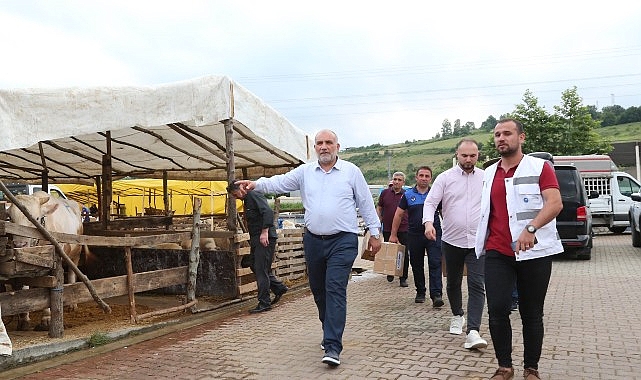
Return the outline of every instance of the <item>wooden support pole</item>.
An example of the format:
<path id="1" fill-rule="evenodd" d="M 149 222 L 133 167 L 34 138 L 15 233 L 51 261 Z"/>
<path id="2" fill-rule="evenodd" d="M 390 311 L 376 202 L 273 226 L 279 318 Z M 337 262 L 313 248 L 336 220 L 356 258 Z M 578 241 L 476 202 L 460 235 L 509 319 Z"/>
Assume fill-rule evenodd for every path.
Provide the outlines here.
<path id="1" fill-rule="evenodd" d="M 233 128 L 233 119 L 228 119 L 224 121 L 226 146 L 227 162 L 227 180 L 230 181 L 235 180 L 235 169 L 234 150 L 233 139 L 234 135 Z M 235 232 L 237 230 L 236 205 L 236 201 L 234 197 L 227 196 L 227 224 L 228 230 Z"/>
<path id="2" fill-rule="evenodd" d="M 56 279 L 56 283 L 54 287 L 50 288 L 50 301 L 49 299 L 51 317 L 48 334 L 52 338 L 61 338 L 64 333 L 64 271 L 62 263 L 62 258 L 58 255 L 56 258 L 54 273 Z"/>
<path id="3" fill-rule="evenodd" d="M 156 316 L 187 309 L 187 308 L 191 308 L 196 305 L 197 301 L 194 300 L 189 303 L 170 308 L 160 310 L 156 310 L 151 312 L 142 314 L 138 316 L 136 322 Z"/>
<path id="4" fill-rule="evenodd" d="M 171 206 L 169 197 L 168 192 L 168 175 L 167 170 L 163 171 L 163 177 L 162 181 L 163 185 L 163 196 L 164 212 L 165 216 L 168 216 L 172 214 Z M 168 230 L 168 225 L 167 228 Z"/>
<path id="5" fill-rule="evenodd" d="M 192 238 L 191 248 L 189 256 L 187 294 L 187 303 L 195 302 L 196 300 L 197 273 L 200 255 L 200 226 L 201 198 L 194 198 L 193 215 Z M 191 307 L 191 313 L 195 312 L 195 307 Z"/>
<path id="6" fill-rule="evenodd" d="M 132 259 L 132 250 L 130 246 L 126 246 L 125 249 L 125 263 L 127 274 L 127 286 L 129 305 L 130 316 L 130 320 L 133 324 L 137 321 L 136 312 L 136 308 L 134 291 L 135 287 L 135 279 L 133 270 Z M 124 236 L 128 237 L 131 235 L 127 234 Z"/>

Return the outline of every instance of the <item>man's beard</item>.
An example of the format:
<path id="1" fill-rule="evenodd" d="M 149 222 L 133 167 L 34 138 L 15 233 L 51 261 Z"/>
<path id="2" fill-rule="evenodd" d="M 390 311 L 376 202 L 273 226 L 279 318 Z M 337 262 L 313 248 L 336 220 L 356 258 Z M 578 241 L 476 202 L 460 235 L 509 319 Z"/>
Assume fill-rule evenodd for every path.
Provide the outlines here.
<path id="1" fill-rule="evenodd" d="M 514 155 L 518 150 L 517 148 L 513 148 L 508 145 L 505 145 L 506 148 L 502 150 L 497 149 L 498 152 L 501 157 L 508 157 Z"/>
<path id="2" fill-rule="evenodd" d="M 336 159 L 336 155 L 334 155 L 330 153 L 325 153 L 321 154 L 318 154 L 318 159 L 321 164 L 330 164 L 334 163 Z"/>

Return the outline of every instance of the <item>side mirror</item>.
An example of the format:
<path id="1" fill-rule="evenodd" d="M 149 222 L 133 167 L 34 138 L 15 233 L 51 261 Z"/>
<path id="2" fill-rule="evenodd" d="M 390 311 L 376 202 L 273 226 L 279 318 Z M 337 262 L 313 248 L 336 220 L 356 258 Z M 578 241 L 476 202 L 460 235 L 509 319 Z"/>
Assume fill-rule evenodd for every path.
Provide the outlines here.
<path id="1" fill-rule="evenodd" d="M 599 197 L 599 193 L 598 192 L 593 190 L 594 191 L 590 191 L 588 195 L 588 199 L 594 199 Z"/>
<path id="2" fill-rule="evenodd" d="M 631 199 L 634 201 L 641 202 L 641 193 L 632 193 L 631 195 Z"/>

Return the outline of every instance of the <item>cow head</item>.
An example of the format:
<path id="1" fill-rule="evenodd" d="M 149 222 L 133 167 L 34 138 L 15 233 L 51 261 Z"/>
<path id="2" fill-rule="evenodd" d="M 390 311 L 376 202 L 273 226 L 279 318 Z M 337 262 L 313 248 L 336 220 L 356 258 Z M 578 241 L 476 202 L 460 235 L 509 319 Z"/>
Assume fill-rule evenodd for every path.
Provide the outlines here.
<path id="1" fill-rule="evenodd" d="M 46 193 L 42 191 L 38 191 L 31 195 L 17 195 L 16 198 L 26 209 L 29 214 L 43 225 L 45 224 L 45 217 L 57 210 L 58 204 L 49 202 L 50 196 Z M 8 209 L 7 212 L 11 221 L 16 224 L 26 226 L 34 226 L 19 208 L 12 204 Z M 15 234 L 13 240 L 15 248 L 19 248 L 36 245 L 38 239 L 19 236 Z"/>

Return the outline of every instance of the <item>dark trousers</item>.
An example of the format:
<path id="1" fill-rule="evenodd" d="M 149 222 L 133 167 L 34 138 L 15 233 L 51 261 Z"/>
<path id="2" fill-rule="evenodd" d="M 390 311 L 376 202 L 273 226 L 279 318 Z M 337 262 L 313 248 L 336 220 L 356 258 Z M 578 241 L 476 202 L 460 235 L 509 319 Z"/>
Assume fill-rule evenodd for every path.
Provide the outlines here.
<path id="1" fill-rule="evenodd" d="M 519 308 L 523 329 L 524 355 L 524 368 L 531 368 L 538 369 L 538 364 L 541 354 L 544 332 L 543 320 L 544 304 L 552 269 L 552 260 L 551 256 L 517 262 L 514 257 L 505 256 L 496 251 L 491 250 L 486 252 L 485 267 L 485 280 L 489 320 L 489 328 L 499 366 L 504 367 L 512 367 L 512 330 L 510 320 L 513 287 L 516 280 L 519 297 Z"/>
<path id="2" fill-rule="evenodd" d="M 472 330 L 480 331 L 480 327 L 482 315 L 485 303 L 485 283 L 484 279 L 485 271 L 484 267 L 485 255 L 477 259 L 474 248 L 462 248 L 451 245 L 443 241 L 442 244 L 442 250 L 446 265 L 447 283 L 446 288 L 447 294 L 451 309 L 453 315 L 464 316 L 461 288 L 464 268 L 467 267 L 467 285 L 468 291 L 467 314 L 467 333 Z"/>
<path id="3" fill-rule="evenodd" d="M 399 243 L 405 246 L 405 252 L 403 272 L 402 276 L 399 277 L 400 280 L 407 280 L 408 276 L 409 262 L 409 257 L 407 243 L 407 232 L 397 232 L 397 235 Z M 391 233 L 390 231 L 383 231 L 384 242 L 388 242 L 390 237 Z"/>
<path id="4" fill-rule="evenodd" d="M 270 290 L 276 294 L 284 292 L 286 287 L 281 281 L 277 279 L 273 273 L 272 268 L 273 255 L 275 250 L 276 238 L 270 238 L 267 248 L 260 243 L 260 235 L 255 236 L 250 236 L 250 245 L 251 249 L 250 258 L 250 267 L 256 278 L 258 290 L 258 296 L 259 306 L 265 307 L 271 305 Z"/>
<path id="5" fill-rule="evenodd" d="M 342 339 L 346 321 L 347 299 L 347 286 L 353 263 L 358 253 L 358 238 L 356 234 L 344 232 L 328 237 L 322 237 L 306 232 L 303 239 L 309 284 L 316 304 L 323 329 L 323 342 L 326 352 L 340 354 L 343 348 Z"/>
<path id="6" fill-rule="evenodd" d="M 437 241 L 427 239 L 423 233 L 415 233 L 409 232 L 407 241 L 408 245 L 410 261 L 414 278 L 417 294 L 426 295 L 426 288 L 424 266 L 424 258 L 426 250 L 428 257 L 429 281 L 429 294 L 431 298 L 442 296 L 441 237 L 441 233 L 437 233 Z"/>

